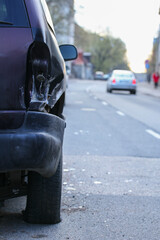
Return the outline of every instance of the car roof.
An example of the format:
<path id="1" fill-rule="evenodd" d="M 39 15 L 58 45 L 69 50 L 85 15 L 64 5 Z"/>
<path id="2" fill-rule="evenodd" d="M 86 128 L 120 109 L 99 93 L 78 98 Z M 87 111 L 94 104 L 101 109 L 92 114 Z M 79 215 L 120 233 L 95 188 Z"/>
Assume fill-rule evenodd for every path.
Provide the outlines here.
<path id="1" fill-rule="evenodd" d="M 103 74 L 103 72 L 101 71 L 96 71 L 95 74 Z"/>

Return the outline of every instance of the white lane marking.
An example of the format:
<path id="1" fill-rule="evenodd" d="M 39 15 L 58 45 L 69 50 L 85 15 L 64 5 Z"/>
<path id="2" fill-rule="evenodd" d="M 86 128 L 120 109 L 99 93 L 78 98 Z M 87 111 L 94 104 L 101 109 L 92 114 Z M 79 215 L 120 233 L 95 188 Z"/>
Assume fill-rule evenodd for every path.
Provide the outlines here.
<path id="1" fill-rule="evenodd" d="M 121 116 L 125 116 L 125 114 L 123 112 L 119 111 L 117 111 L 117 114 Z"/>
<path id="2" fill-rule="evenodd" d="M 108 103 L 104 101 L 102 101 L 102 105 L 106 105 L 104 106 L 108 105 Z"/>
<path id="3" fill-rule="evenodd" d="M 75 191 L 77 189 L 72 187 L 67 187 L 66 190 Z"/>
<path id="4" fill-rule="evenodd" d="M 96 111 L 96 109 L 94 108 L 81 108 L 82 111 Z"/>
<path id="5" fill-rule="evenodd" d="M 102 182 L 98 181 L 94 181 L 94 184 L 102 184 Z"/>
<path id="6" fill-rule="evenodd" d="M 148 129 L 146 129 L 146 132 L 158 139 L 160 139 L 160 134 L 157 133 L 152 130 Z"/>

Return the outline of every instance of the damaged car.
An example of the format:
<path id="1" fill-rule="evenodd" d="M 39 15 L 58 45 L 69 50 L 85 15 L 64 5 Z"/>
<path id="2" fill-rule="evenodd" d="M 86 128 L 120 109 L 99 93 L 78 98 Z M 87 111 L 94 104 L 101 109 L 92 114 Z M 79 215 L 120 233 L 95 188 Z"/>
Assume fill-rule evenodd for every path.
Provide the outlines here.
<path id="1" fill-rule="evenodd" d="M 58 46 L 54 29 L 50 14 L 45 0 L 0 0 L 0 101 L 0 201 L 3 202 L 7 199 L 27 195 L 27 200 L 26 207 L 23 213 L 24 220 L 30 223 L 46 223 L 52 224 L 60 222 L 60 214 L 61 200 L 63 140 L 64 131 L 66 124 L 63 115 L 63 109 L 65 97 L 66 83 L 66 74 L 65 61 L 72 60 L 77 57 L 77 49 L 72 45 L 64 45 Z"/>

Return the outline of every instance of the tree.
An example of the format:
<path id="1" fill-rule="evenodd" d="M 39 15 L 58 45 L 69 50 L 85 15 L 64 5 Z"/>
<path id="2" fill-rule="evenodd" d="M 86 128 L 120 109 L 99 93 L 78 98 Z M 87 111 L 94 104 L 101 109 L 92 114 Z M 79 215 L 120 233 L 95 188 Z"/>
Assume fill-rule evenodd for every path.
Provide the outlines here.
<path id="1" fill-rule="evenodd" d="M 96 71 L 97 70 L 105 72 L 109 72 L 113 70 L 114 69 L 123 69 L 125 70 L 130 69 L 129 68 L 126 56 L 126 47 L 122 40 L 118 38 L 114 38 L 110 33 L 105 33 L 107 34 L 103 36 L 97 35 L 99 34 L 88 32 L 90 31 L 85 31 L 84 29 L 77 25 L 75 27 L 75 45 L 79 48 L 84 49 L 82 50 L 91 52 L 92 56 L 92 62 Z"/>
<path id="2" fill-rule="evenodd" d="M 92 52 L 93 49 L 96 44 L 97 42 L 98 44 L 99 37 L 100 36 L 96 34 L 89 31 L 84 30 L 84 29 L 77 24 L 75 22 L 75 44 L 79 49 L 83 49 L 83 51 L 87 51 Z"/>
<path id="3" fill-rule="evenodd" d="M 100 70 L 104 72 L 109 72 L 113 70 L 114 69 L 129 69 L 126 57 L 126 48 L 124 43 L 118 38 L 113 38 L 111 35 L 103 37 L 100 38 L 98 43 L 95 47 L 94 52 L 92 52 L 93 58 L 92 60 L 95 67 L 95 70 Z"/>
<path id="4" fill-rule="evenodd" d="M 70 23 L 74 17 L 74 0 L 47 0 L 47 2 L 51 15 L 54 25 L 55 31 L 57 35 L 67 34 L 68 32 L 68 27 Z"/>
<path id="5" fill-rule="evenodd" d="M 75 46 L 83 50 L 84 51 L 91 52 L 92 56 L 92 62 L 96 70 L 107 72 L 109 72 L 116 68 L 125 69 L 129 69 L 126 56 L 126 48 L 124 44 L 121 39 L 112 37 L 109 33 L 103 36 L 85 30 L 75 23 L 74 31 L 72 26 L 74 19 L 74 0 L 47 0 L 48 5 L 50 9 L 55 29 L 56 34 L 59 42 L 63 41 L 63 35 L 66 36 L 75 35 Z"/>

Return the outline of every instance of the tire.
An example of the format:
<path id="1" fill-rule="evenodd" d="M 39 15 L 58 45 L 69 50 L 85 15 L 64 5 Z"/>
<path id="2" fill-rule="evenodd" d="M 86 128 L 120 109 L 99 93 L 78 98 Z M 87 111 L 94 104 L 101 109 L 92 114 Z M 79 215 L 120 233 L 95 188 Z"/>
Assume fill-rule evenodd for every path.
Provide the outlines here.
<path id="1" fill-rule="evenodd" d="M 29 172 L 28 179 L 28 191 L 26 208 L 24 212 L 23 213 L 24 220 L 29 223 L 40 224 L 55 224 L 60 222 L 61 221 L 60 216 L 61 198 L 62 182 L 62 158 L 61 156 L 60 161 L 58 167 L 55 174 L 51 177 L 47 178 L 43 177 L 39 174 L 35 172 Z"/>
<path id="2" fill-rule="evenodd" d="M 135 95 L 136 94 L 136 90 L 132 90 L 131 92 L 130 90 L 130 94 L 134 94 Z"/>

